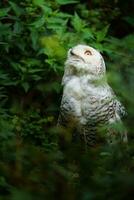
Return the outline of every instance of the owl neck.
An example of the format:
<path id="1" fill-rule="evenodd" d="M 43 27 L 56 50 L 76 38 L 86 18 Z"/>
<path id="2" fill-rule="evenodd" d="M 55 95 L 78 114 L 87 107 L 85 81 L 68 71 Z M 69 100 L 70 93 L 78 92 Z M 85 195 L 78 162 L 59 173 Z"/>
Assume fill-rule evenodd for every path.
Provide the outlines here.
<path id="1" fill-rule="evenodd" d="M 87 80 L 88 84 L 96 86 L 101 86 L 107 84 L 107 79 L 105 75 L 90 75 L 92 74 L 88 75 L 90 74 L 82 76 L 81 75 L 81 79 L 83 79 Z"/>
<path id="2" fill-rule="evenodd" d="M 62 81 L 62 85 L 64 85 L 69 81 L 72 79 L 76 78 L 88 83 L 89 84 L 96 86 L 106 84 L 104 83 L 108 83 L 107 82 L 105 74 L 105 70 L 97 71 L 93 70 L 91 71 L 87 65 L 83 66 L 81 65 L 77 65 L 77 69 L 74 65 L 66 65 L 64 75 Z"/>
<path id="3" fill-rule="evenodd" d="M 74 79 L 79 79 L 79 81 L 83 84 L 87 84 L 93 87 L 97 87 L 104 86 L 108 83 L 107 82 L 106 76 L 102 75 L 97 76 L 95 75 L 88 74 L 86 75 L 80 75 L 82 76 L 74 75 L 67 75 L 63 76 L 62 83 L 62 85 L 65 85 L 70 81 Z"/>

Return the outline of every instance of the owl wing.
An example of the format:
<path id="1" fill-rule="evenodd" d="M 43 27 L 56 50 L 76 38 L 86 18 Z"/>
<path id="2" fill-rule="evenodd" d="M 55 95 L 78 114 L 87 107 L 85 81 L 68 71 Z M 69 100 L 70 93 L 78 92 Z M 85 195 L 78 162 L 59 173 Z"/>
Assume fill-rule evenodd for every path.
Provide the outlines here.
<path id="1" fill-rule="evenodd" d="M 66 127 L 66 121 L 67 123 L 66 115 L 64 113 L 63 109 L 60 109 L 59 115 L 57 123 L 58 126 L 62 126 Z"/>
<path id="2" fill-rule="evenodd" d="M 70 119 L 71 117 L 70 116 L 73 111 L 73 107 L 72 103 L 69 99 L 64 96 L 63 96 L 61 101 L 60 110 L 60 111 L 58 119 L 58 125 L 62 125 L 62 126 L 66 127 L 71 119 Z"/>
<path id="3" fill-rule="evenodd" d="M 121 119 L 127 115 L 126 109 L 125 108 L 121 102 L 117 99 L 117 97 L 111 87 L 110 89 L 113 96 L 115 108 L 115 110 L 120 117 Z"/>
<path id="4" fill-rule="evenodd" d="M 127 114 L 127 113 L 124 106 L 122 104 L 118 99 L 115 99 L 116 109 L 118 115 L 122 118 L 126 116 Z"/>

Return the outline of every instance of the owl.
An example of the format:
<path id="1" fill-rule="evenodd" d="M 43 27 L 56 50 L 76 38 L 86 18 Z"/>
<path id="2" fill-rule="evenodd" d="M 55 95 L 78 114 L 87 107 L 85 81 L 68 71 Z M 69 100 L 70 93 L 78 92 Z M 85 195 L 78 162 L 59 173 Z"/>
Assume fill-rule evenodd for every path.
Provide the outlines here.
<path id="1" fill-rule="evenodd" d="M 63 92 L 60 109 L 60 112 L 58 120 L 58 125 L 68 129 L 73 130 L 73 137 L 78 137 L 82 139 L 86 145 L 94 146 L 103 139 L 109 144 L 113 144 L 119 142 L 127 143 L 127 135 L 126 131 L 117 130 L 116 126 L 122 124 L 122 117 L 126 114 L 124 107 L 117 98 L 112 89 L 107 83 L 106 74 L 106 69 L 104 60 L 102 56 L 99 51 L 90 46 L 80 44 L 75 46 L 68 51 L 67 59 L 65 63 L 65 66 L 63 78 L 62 77 Z"/>

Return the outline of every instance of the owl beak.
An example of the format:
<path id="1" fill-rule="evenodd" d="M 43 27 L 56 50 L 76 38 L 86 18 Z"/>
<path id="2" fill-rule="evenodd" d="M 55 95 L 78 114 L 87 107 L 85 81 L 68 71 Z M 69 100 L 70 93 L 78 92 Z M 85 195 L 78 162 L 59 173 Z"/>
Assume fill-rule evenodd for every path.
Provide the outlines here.
<path id="1" fill-rule="evenodd" d="M 72 56 L 77 56 L 73 51 L 71 48 L 70 53 Z"/>
<path id="2" fill-rule="evenodd" d="M 73 49 L 70 50 L 70 55 L 71 55 L 81 60 L 83 60 L 83 62 L 85 62 L 83 58 L 82 57 L 78 55 L 73 52 Z"/>
<path id="3" fill-rule="evenodd" d="M 74 54 L 74 50 L 73 47 L 70 51 L 70 55 L 76 57 L 81 57 L 75 53 Z"/>

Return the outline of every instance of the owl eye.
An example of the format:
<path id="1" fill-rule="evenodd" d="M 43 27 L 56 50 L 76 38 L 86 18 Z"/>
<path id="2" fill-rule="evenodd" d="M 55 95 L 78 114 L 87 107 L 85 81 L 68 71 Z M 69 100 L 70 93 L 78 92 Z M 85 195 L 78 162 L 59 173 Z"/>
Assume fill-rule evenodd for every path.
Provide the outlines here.
<path id="1" fill-rule="evenodd" d="M 86 55 L 92 55 L 91 51 L 89 50 L 87 50 L 83 53 Z"/>

